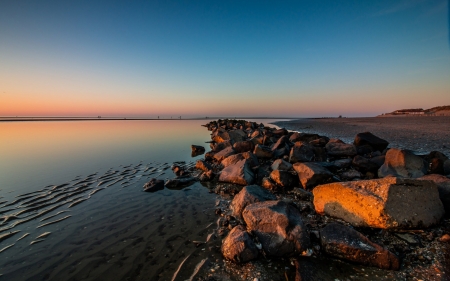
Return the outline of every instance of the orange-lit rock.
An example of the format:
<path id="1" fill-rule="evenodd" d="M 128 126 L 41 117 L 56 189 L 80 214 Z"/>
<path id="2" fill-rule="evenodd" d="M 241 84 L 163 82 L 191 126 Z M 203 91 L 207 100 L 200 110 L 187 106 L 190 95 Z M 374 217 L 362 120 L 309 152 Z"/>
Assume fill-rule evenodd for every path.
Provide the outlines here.
<path id="1" fill-rule="evenodd" d="M 321 214 L 325 214 L 345 220 L 355 226 L 359 226 L 379 228 L 414 228 L 427 227 L 438 223 L 444 214 L 444 209 L 439 197 L 437 185 L 430 181 L 426 181 L 389 177 L 383 179 L 333 183 L 318 186 L 313 190 L 314 198 L 314 205 L 317 212 Z"/>
<path id="2" fill-rule="evenodd" d="M 244 159 L 239 161 L 234 164 L 228 166 L 223 169 L 219 177 L 219 181 L 242 185 L 248 185 L 253 183 L 255 179 L 255 176 L 250 166 L 250 160 Z"/>
<path id="3" fill-rule="evenodd" d="M 243 263 L 247 262 L 254 259 L 258 257 L 258 250 L 256 246 L 253 241 L 245 230 L 243 226 L 239 225 L 232 229 L 228 235 L 223 241 L 221 249 L 223 254 L 225 258 L 234 262 Z"/>
<path id="4" fill-rule="evenodd" d="M 328 182 L 333 178 L 333 174 L 325 168 L 319 165 L 314 163 L 309 162 L 307 163 L 296 163 L 292 166 L 297 173 L 300 181 L 304 189 L 308 189 L 320 184 Z"/>
<path id="5" fill-rule="evenodd" d="M 425 160 L 418 156 L 414 155 L 411 151 L 392 148 L 387 151 L 385 158 L 385 161 L 378 171 L 378 176 L 381 177 L 392 176 L 410 178 L 417 178 L 423 176 L 427 171 L 427 164 Z"/>

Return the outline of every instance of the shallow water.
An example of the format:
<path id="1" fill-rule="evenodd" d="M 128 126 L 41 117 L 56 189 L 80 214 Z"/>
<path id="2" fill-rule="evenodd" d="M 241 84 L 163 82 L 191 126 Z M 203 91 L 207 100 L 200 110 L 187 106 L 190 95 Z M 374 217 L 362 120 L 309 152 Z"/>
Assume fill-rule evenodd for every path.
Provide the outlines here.
<path id="1" fill-rule="evenodd" d="M 184 161 L 185 165 L 190 165 L 203 156 L 191 157 L 190 144 L 203 145 L 208 151 L 209 132 L 202 125 L 209 121 L 201 120 L 174 120 L 170 121 L 104 121 L 0 122 L 0 217 L 0 276 L 5 280 L 184 280 L 195 274 L 195 266 L 205 261 L 208 251 L 201 242 L 215 239 L 213 235 L 217 218 L 214 213 L 217 197 L 199 183 L 181 190 L 164 190 L 153 193 L 142 192 L 142 185 L 153 177 L 167 179 L 175 177 L 170 168 L 174 161 Z M 218 241 L 211 241 L 209 247 L 217 247 Z"/>

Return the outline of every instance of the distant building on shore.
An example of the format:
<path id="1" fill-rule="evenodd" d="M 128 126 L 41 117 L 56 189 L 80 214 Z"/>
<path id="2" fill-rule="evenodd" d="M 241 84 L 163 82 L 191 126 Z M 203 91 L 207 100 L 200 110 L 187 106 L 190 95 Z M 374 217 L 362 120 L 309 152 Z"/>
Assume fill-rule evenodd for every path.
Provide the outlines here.
<path id="1" fill-rule="evenodd" d="M 450 116 L 450 106 L 437 106 L 439 107 L 435 107 L 428 109 L 425 110 L 421 108 L 411 109 L 406 109 L 396 110 L 392 112 L 388 113 L 385 113 L 379 116 L 387 117 L 392 116 L 445 116 Z"/>

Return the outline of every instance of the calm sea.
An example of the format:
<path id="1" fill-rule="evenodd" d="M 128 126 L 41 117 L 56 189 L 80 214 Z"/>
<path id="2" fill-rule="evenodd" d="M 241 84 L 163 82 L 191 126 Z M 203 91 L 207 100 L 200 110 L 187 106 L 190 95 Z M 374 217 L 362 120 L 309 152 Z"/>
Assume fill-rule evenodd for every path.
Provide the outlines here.
<path id="1" fill-rule="evenodd" d="M 199 183 L 180 190 L 165 189 L 154 193 L 142 192 L 142 185 L 152 177 L 166 179 L 175 177 L 170 168 L 175 160 L 189 165 L 201 157 L 191 157 L 190 144 L 203 145 L 208 150 L 209 131 L 202 127 L 208 120 L 129 121 L 96 121 L 0 122 L 0 275 L 5 280 L 184 280 L 189 277 L 197 264 L 204 262 L 207 255 L 205 248 L 199 247 L 198 241 L 208 241 L 216 225 L 214 210 L 218 197 Z M 266 124 L 275 120 L 263 120 Z"/>

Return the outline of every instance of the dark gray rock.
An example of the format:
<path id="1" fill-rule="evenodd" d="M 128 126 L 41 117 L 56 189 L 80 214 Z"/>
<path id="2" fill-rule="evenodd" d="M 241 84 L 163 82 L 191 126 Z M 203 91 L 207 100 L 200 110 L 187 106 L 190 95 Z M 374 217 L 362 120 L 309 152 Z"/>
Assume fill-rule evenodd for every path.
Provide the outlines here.
<path id="1" fill-rule="evenodd" d="M 339 157 L 352 157 L 356 155 L 357 151 L 355 146 L 351 144 L 347 144 L 339 142 L 333 142 L 330 140 L 326 145 L 325 147 L 327 151 L 327 152 L 330 156 Z"/>
<path id="2" fill-rule="evenodd" d="M 249 152 L 253 151 L 255 146 L 253 142 L 251 141 L 241 141 L 234 143 L 233 147 L 236 152 L 238 153 Z"/>
<path id="3" fill-rule="evenodd" d="M 281 159 L 277 159 L 272 163 L 271 168 L 273 170 L 281 170 L 288 171 L 292 169 L 293 167 L 294 166 L 290 163 Z"/>
<path id="4" fill-rule="evenodd" d="M 299 211 L 294 207 L 282 201 L 266 201 L 251 204 L 246 207 L 242 213 L 242 215 L 247 225 L 248 230 L 252 232 L 258 239 L 261 243 L 266 254 L 279 257 L 300 254 L 305 251 L 311 246 L 308 234 L 301 218 Z"/>
<path id="5" fill-rule="evenodd" d="M 263 145 L 257 144 L 255 147 L 254 152 L 253 152 L 256 156 L 258 158 L 272 158 L 273 156 L 273 152 L 270 147 L 265 146 Z"/>
<path id="6" fill-rule="evenodd" d="M 251 238 L 242 225 L 238 225 L 231 230 L 227 237 L 223 240 L 221 250 L 224 257 L 234 262 L 239 263 L 244 263 L 257 258 L 258 254 L 258 250 L 255 244 Z"/>
<path id="7" fill-rule="evenodd" d="M 366 237 L 357 231 L 349 227 L 336 223 L 329 223 L 320 232 L 322 249 L 328 254 L 342 259 L 362 264 L 390 270 L 398 270 L 400 266 L 400 262 L 398 257 L 386 249 L 371 241 Z"/>
<path id="8" fill-rule="evenodd" d="M 298 186 L 299 181 L 298 176 L 292 174 L 292 173 L 285 171 L 279 170 L 275 170 L 271 172 L 270 177 L 276 184 L 284 188 L 291 188 L 295 186 Z"/>
<path id="9" fill-rule="evenodd" d="M 411 151 L 393 148 L 388 150 L 385 157 L 385 161 L 378 171 L 378 175 L 380 178 L 388 176 L 402 177 L 407 178 L 417 178 L 422 176 L 426 174 L 427 170 L 427 164 L 425 160 L 418 156 L 414 155 Z"/>
<path id="10" fill-rule="evenodd" d="M 230 205 L 230 208 L 233 216 L 237 218 L 241 218 L 242 212 L 246 206 L 253 203 L 266 201 L 269 200 L 275 200 L 277 197 L 267 190 L 260 186 L 256 185 L 250 185 L 245 187 L 235 196 Z"/>
<path id="11" fill-rule="evenodd" d="M 333 177 L 333 175 L 330 171 L 323 167 L 317 164 L 308 162 L 309 163 L 296 163 L 292 166 L 297 173 L 301 184 L 304 189 L 309 189 L 314 187 L 319 184 L 330 182 Z"/>
<path id="12" fill-rule="evenodd" d="M 157 191 L 165 189 L 164 188 L 164 182 L 165 181 L 161 180 L 155 178 L 151 178 L 149 182 L 145 183 L 143 187 L 145 192 L 153 192 Z"/>
<path id="13" fill-rule="evenodd" d="M 290 163 L 305 162 L 309 162 L 314 160 L 314 155 L 315 157 L 314 151 L 314 147 L 304 142 L 299 141 L 295 143 L 290 152 L 290 156 L 289 161 Z"/>
<path id="14" fill-rule="evenodd" d="M 374 149 L 372 150 L 378 151 L 382 151 L 388 147 L 389 143 L 389 142 L 376 136 L 369 132 L 365 132 L 363 133 L 358 133 L 355 137 L 354 141 L 354 145 L 358 147 L 366 145 L 368 145 Z"/>

